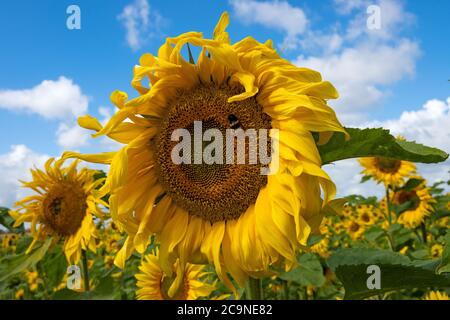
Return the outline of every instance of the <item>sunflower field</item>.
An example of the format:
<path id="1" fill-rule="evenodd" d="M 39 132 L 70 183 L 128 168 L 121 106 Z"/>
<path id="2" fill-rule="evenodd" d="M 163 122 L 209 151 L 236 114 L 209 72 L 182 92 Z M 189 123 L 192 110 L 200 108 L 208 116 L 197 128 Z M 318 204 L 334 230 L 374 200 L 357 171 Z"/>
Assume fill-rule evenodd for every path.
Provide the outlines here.
<path id="1" fill-rule="evenodd" d="M 115 151 L 86 154 L 67 150 L 58 158 L 50 158 L 42 168 L 30 168 L 31 179 L 20 183 L 30 193 L 11 208 L 0 208 L 0 299 L 15 300 L 113 300 L 332 300 L 355 299 L 398 300 L 447 300 L 450 292 L 450 213 L 449 174 L 443 173 L 442 182 L 430 184 L 421 175 L 415 163 L 435 164 L 448 159 L 447 152 L 393 135 L 383 128 L 345 128 L 328 102 L 339 97 L 337 90 L 316 71 L 295 66 L 280 55 L 270 41 L 262 43 L 249 36 L 233 44 L 226 30 L 230 18 L 225 11 L 218 21 L 210 40 L 200 32 L 188 32 L 165 40 L 156 55 L 145 53 L 134 68 L 131 82 L 138 95 L 134 99 L 121 91 L 112 91 L 111 101 L 118 109 L 106 123 L 89 115 L 78 117 L 79 126 L 93 132 L 93 137 L 105 137 L 122 145 Z M 220 154 L 218 150 L 227 143 L 217 138 L 230 130 L 269 132 L 269 139 L 257 136 L 258 147 L 268 149 L 272 156 L 269 162 L 223 163 L 222 159 L 239 158 L 239 153 Z M 336 189 L 343 193 L 326 172 L 328 166 L 345 159 L 359 159 L 360 168 L 355 168 L 355 174 L 363 173 L 362 183 L 371 180 L 377 182 L 383 197 L 354 195 L 336 198 Z M 252 158 L 252 146 L 249 138 L 243 142 L 243 160 Z M 180 136 L 190 141 L 173 156 Z M 195 140 L 198 133 L 204 136 L 202 141 Z"/>

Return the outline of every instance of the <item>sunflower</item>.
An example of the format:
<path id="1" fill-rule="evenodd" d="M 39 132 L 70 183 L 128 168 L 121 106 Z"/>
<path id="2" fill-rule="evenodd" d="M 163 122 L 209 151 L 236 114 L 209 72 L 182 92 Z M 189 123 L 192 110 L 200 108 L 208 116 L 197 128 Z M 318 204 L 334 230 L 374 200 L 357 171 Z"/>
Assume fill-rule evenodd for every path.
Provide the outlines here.
<path id="1" fill-rule="evenodd" d="M 205 268 L 201 265 L 186 264 L 183 268 L 177 261 L 173 267 L 173 276 L 166 276 L 160 265 L 158 254 L 147 254 L 139 267 L 140 273 L 135 275 L 137 282 L 136 284 L 138 288 L 136 297 L 140 300 L 195 300 L 202 297 L 207 297 L 215 290 L 215 286 L 206 282 L 204 278 L 209 274 L 203 270 Z M 177 291 L 169 294 L 169 289 L 173 283 L 179 279 L 183 282 L 177 287 Z M 175 274 L 179 272 L 182 277 L 176 277 Z"/>
<path id="2" fill-rule="evenodd" d="M 3 249 L 4 247 L 5 251 L 9 251 L 13 252 L 16 250 L 16 246 L 18 238 L 17 234 L 12 233 L 10 234 L 4 234 L 1 239 L 2 247 Z"/>
<path id="3" fill-rule="evenodd" d="M 424 300 L 449 300 L 449 297 L 446 292 L 432 291 L 431 291 L 425 296 Z"/>
<path id="4" fill-rule="evenodd" d="M 229 22 L 229 15 L 225 12 L 216 26 L 213 39 L 205 39 L 200 32 L 189 32 L 167 40 L 160 48 L 157 56 L 144 54 L 135 68 L 132 84 L 140 95 L 130 101 L 126 93 L 115 91 L 110 98 L 119 110 L 104 127 L 92 116 L 79 117 L 81 127 L 97 131 L 94 136 L 106 135 L 126 146 L 116 152 L 94 154 L 64 153 L 66 158 L 74 157 L 92 162 L 110 164 L 110 170 L 102 192 L 110 194 L 111 215 L 116 224 L 129 235 L 116 260 L 116 264 L 121 268 L 134 250 L 143 253 L 149 242 L 149 236 L 154 233 L 161 244 L 160 255 L 163 270 L 170 276 L 172 263 L 179 257 L 181 265 L 189 262 L 213 264 L 221 280 L 232 287 L 227 272 L 243 287 L 248 276 L 258 277 L 265 275 L 273 263 L 296 264 L 296 249 L 306 246 L 308 236 L 319 227 L 325 207 L 335 195 L 335 185 L 321 167 L 321 160 L 316 144 L 326 143 L 334 132 L 346 132 L 338 121 L 334 112 L 327 104 L 327 100 L 339 96 L 330 82 L 323 82 L 319 73 L 305 68 L 298 68 L 280 57 L 269 42 L 261 43 L 248 37 L 232 45 L 225 30 Z M 279 169 L 269 175 L 262 175 L 263 163 L 259 160 L 252 164 L 219 164 L 195 163 L 196 153 L 187 157 L 194 158 L 194 164 L 174 164 L 172 152 L 176 146 L 172 140 L 175 130 L 181 128 L 193 135 L 198 121 L 203 124 L 202 130 L 211 129 L 223 132 L 229 129 L 241 129 L 268 130 L 271 139 L 258 139 L 266 149 L 273 150 L 278 146 L 279 157 L 273 158 L 268 167 Z M 189 63 L 182 57 L 181 50 L 187 44 L 200 47 L 200 53 L 196 63 L 190 53 Z M 141 83 L 147 77 L 151 88 L 144 87 Z M 251 156 L 245 141 L 245 158 Z"/>
<path id="5" fill-rule="evenodd" d="M 22 288 L 18 289 L 15 293 L 15 298 L 16 300 L 20 300 L 24 299 L 25 293 L 24 289 Z"/>
<path id="6" fill-rule="evenodd" d="M 348 220 L 344 223 L 346 227 L 346 231 L 349 236 L 350 236 L 352 240 L 355 240 L 360 239 L 365 230 L 364 224 L 357 220 L 358 219 L 354 219 L 352 220 Z"/>
<path id="7" fill-rule="evenodd" d="M 16 220 L 14 226 L 18 226 L 25 222 L 31 223 L 30 227 L 33 240 L 27 252 L 31 250 L 39 239 L 44 239 L 51 235 L 55 244 L 59 239 L 64 238 L 64 252 L 69 263 L 77 264 L 81 255 L 81 250 L 89 249 L 95 251 L 96 228 L 93 219 L 93 215 L 102 216 L 100 204 L 105 205 L 94 190 L 102 183 L 102 179 L 95 180 L 94 175 L 98 172 L 85 168 L 77 170 L 78 161 L 74 161 L 70 166 L 63 168 L 64 160 L 56 160 L 50 158 L 45 165 L 45 171 L 36 168 L 31 170 L 33 180 L 29 182 L 22 182 L 24 187 L 32 189 L 35 194 L 27 197 L 16 203 L 17 210 L 10 211 L 10 215 Z"/>
<path id="8" fill-rule="evenodd" d="M 327 258 L 329 255 L 329 239 L 326 237 L 325 237 L 322 239 L 317 243 L 311 246 L 310 251 L 316 253 L 323 258 Z"/>
<path id="9" fill-rule="evenodd" d="M 404 179 L 415 172 L 416 168 L 414 164 L 407 161 L 389 158 L 381 157 L 369 157 L 365 158 L 360 158 L 359 161 L 364 168 L 362 172 L 364 174 L 372 177 L 375 181 L 384 183 L 385 185 L 396 186 L 401 185 L 404 181 Z"/>
<path id="10" fill-rule="evenodd" d="M 374 209 L 372 205 L 367 205 L 363 204 L 357 206 L 356 210 L 357 216 L 358 214 L 358 219 L 363 225 L 368 226 L 375 224 L 376 220 L 376 216 L 374 213 Z"/>
<path id="11" fill-rule="evenodd" d="M 432 258 L 437 258 L 441 257 L 444 250 L 444 248 L 441 244 L 435 243 L 430 249 L 430 254 Z"/>
<path id="12" fill-rule="evenodd" d="M 398 222 L 409 228 L 414 228 L 420 225 L 429 214 L 434 211 L 432 204 L 436 202 L 430 193 L 429 188 L 426 187 L 425 183 L 421 183 L 420 185 L 412 190 L 401 190 L 394 193 L 393 198 L 393 203 L 400 205 L 410 201 L 411 205 L 410 208 L 400 214 Z"/>

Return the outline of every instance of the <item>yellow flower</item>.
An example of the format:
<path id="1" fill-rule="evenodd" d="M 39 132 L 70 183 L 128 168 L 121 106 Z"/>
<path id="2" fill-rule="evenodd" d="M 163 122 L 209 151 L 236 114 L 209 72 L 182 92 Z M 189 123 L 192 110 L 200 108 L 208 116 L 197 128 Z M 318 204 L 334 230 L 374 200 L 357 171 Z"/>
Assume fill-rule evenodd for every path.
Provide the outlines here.
<path id="1" fill-rule="evenodd" d="M 366 208 L 366 210 L 359 210 L 358 213 L 358 219 L 360 223 L 366 226 L 368 226 L 373 225 L 375 222 L 375 218 L 370 210 L 371 209 Z"/>
<path id="2" fill-rule="evenodd" d="M 324 258 L 329 256 L 329 249 L 328 251 L 329 245 L 329 239 L 325 237 L 325 238 L 322 239 L 317 243 L 311 246 L 311 251 L 318 254 L 319 255 Z"/>
<path id="3" fill-rule="evenodd" d="M 431 247 L 430 252 L 432 257 L 435 258 L 439 258 L 442 254 L 444 249 L 442 245 L 438 244 L 435 244 Z"/>
<path id="4" fill-rule="evenodd" d="M 107 268 L 111 268 L 113 266 L 114 262 L 114 257 L 112 256 L 108 256 L 108 255 L 104 257 L 104 263 Z"/>
<path id="5" fill-rule="evenodd" d="M 38 283 L 34 283 L 30 284 L 29 288 L 31 292 L 33 292 L 37 291 L 38 287 Z"/>
<path id="6" fill-rule="evenodd" d="M 26 274 L 28 285 L 31 292 L 35 292 L 38 288 L 38 276 L 39 278 L 38 272 L 34 271 L 27 271 Z"/>
<path id="7" fill-rule="evenodd" d="M 364 167 L 363 174 L 371 176 L 375 181 L 384 183 L 386 185 L 396 186 L 401 185 L 404 181 L 404 179 L 414 173 L 416 169 L 415 165 L 413 163 L 406 161 L 388 158 L 378 157 L 368 157 L 359 159 L 360 164 Z"/>
<path id="8" fill-rule="evenodd" d="M 364 226 L 359 222 L 356 220 L 349 220 L 345 222 L 346 226 L 346 230 L 348 235 L 354 240 L 360 239 L 365 230 Z"/>
<path id="9" fill-rule="evenodd" d="M 21 288 L 19 289 L 15 292 L 15 299 L 20 300 L 24 298 L 24 293 L 25 295 L 24 289 Z"/>
<path id="10" fill-rule="evenodd" d="M 409 247 L 408 246 L 404 246 L 399 252 L 400 254 L 405 255 L 406 255 L 409 250 Z"/>
<path id="11" fill-rule="evenodd" d="M 16 244 L 18 237 L 16 234 L 4 234 L 6 235 L 2 235 L 2 247 L 7 251 L 14 252 L 16 248 Z"/>
<path id="12" fill-rule="evenodd" d="M 139 268 L 140 273 L 136 274 L 137 284 L 137 298 L 140 300 L 195 300 L 199 298 L 208 296 L 215 290 L 215 286 L 206 282 L 202 279 L 209 273 L 203 272 L 203 266 L 199 265 L 188 264 L 184 267 L 177 261 L 173 267 L 173 273 L 171 276 L 165 275 L 157 255 L 150 254 L 145 256 L 145 260 L 142 261 Z M 169 288 L 175 287 L 177 288 L 174 292 Z M 172 284 L 177 281 L 181 282 L 174 286 Z M 178 272 L 181 276 L 175 276 Z"/>
<path id="13" fill-rule="evenodd" d="M 95 171 L 84 168 L 78 171 L 77 166 L 78 161 L 74 161 L 70 166 L 62 168 L 63 160 L 54 161 L 51 157 L 45 164 L 45 171 L 36 168 L 31 170 L 33 180 L 29 182 L 23 182 L 24 187 L 32 189 L 35 193 L 16 203 L 17 210 L 9 212 L 11 216 L 16 220 L 14 226 L 18 226 L 25 222 L 29 222 L 33 241 L 28 249 L 28 253 L 38 240 L 52 236 L 55 242 L 60 238 L 64 238 L 64 252 L 69 263 L 75 264 L 79 261 L 82 249 L 95 251 L 95 237 L 96 229 L 93 219 L 93 215 L 102 215 L 98 204 L 102 202 L 97 196 L 95 190 L 103 181 L 94 179 Z"/>
<path id="14" fill-rule="evenodd" d="M 446 292 L 432 291 L 425 296 L 424 300 L 449 300 L 449 297 Z"/>
<path id="15" fill-rule="evenodd" d="M 395 193 L 393 197 L 393 202 L 397 204 L 402 204 L 407 202 L 411 202 L 412 207 L 406 211 L 402 212 L 398 219 L 398 222 L 409 228 L 414 228 L 420 225 L 424 220 L 428 216 L 434 211 L 432 204 L 436 202 L 430 193 L 428 188 L 423 184 L 422 184 L 413 190 L 401 190 Z"/>
<path id="16" fill-rule="evenodd" d="M 160 251 L 163 270 L 170 276 L 172 263 L 179 257 L 182 266 L 189 262 L 213 264 L 221 280 L 231 287 L 230 274 L 240 286 L 244 286 L 248 276 L 262 277 L 273 263 L 284 261 L 295 264 L 297 249 L 307 244 L 308 235 L 319 228 L 324 208 L 335 194 L 335 185 L 321 167 L 321 161 L 312 132 L 319 133 L 318 144 L 327 142 L 334 132 L 345 132 L 334 112 L 327 104 L 327 100 L 339 97 L 331 83 L 322 80 L 319 73 L 305 68 L 298 68 L 279 56 L 269 41 L 264 44 L 248 37 L 232 45 L 225 30 L 229 22 L 228 14 L 224 13 L 214 31 L 214 39 L 205 39 L 200 32 L 189 32 L 167 40 L 160 48 L 157 56 L 144 54 L 135 68 L 132 84 L 141 95 L 129 101 L 126 93 L 115 91 L 110 98 L 119 110 L 104 127 L 91 116 L 80 117 L 79 123 L 82 127 L 98 131 L 94 136 L 105 135 L 126 145 L 117 152 L 87 155 L 71 152 L 64 153 L 66 158 L 73 157 L 92 162 L 110 164 L 109 174 L 102 192 L 109 193 L 112 218 L 119 227 L 129 235 L 115 261 L 121 268 L 134 249 L 143 254 L 148 244 L 150 235 L 155 233 L 161 244 Z M 185 129 L 193 136 L 196 121 L 202 121 L 203 129 L 217 129 L 221 132 L 241 128 L 268 131 L 278 146 L 279 159 L 273 159 L 269 166 L 279 168 L 274 175 L 262 175 L 263 164 L 259 159 L 256 164 L 185 163 L 177 166 L 172 159 L 172 152 L 177 145 L 172 136 L 176 129 Z M 189 44 L 200 47 L 201 51 L 196 63 L 189 63 L 181 55 L 182 47 Z M 262 146 L 271 149 L 272 145 L 260 139 Z M 151 88 L 144 87 L 141 83 L 146 77 Z M 196 155 L 188 155 L 188 160 L 195 160 Z"/>
<path id="17" fill-rule="evenodd" d="M 345 204 L 343 209 L 341 213 L 341 216 L 345 218 L 346 217 L 352 216 L 353 212 L 353 207 L 351 205 L 347 204 Z"/>

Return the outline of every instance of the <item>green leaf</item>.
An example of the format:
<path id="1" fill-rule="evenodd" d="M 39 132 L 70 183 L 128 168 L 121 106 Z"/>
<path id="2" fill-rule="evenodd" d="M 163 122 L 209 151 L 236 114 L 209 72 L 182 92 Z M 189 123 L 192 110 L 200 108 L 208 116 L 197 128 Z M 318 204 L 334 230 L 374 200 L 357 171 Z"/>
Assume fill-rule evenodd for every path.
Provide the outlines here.
<path id="1" fill-rule="evenodd" d="M 412 201 L 405 201 L 404 203 L 398 204 L 391 204 L 391 210 L 398 216 L 405 211 L 414 207 L 414 202 Z"/>
<path id="2" fill-rule="evenodd" d="M 317 234 L 313 234 L 308 238 L 307 243 L 308 247 L 312 246 L 320 242 L 324 237 L 323 235 Z"/>
<path id="3" fill-rule="evenodd" d="M 367 175 L 364 175 L 361 179 L 360 183 L 364 183 L 371 179 L 371 176 Z"/>
<path id="4" fill-rule="evenodd" d="M 372 242 L 374 242 L 381 238 L 383 235 L 384 237 L 385 232 L 381 227 L 375 226 L 366 231 L 364 235 L 364 238 L 369 241 Z"/>
<path id="5" fill-rule="evenodd" d="M 279 276 L 282 280 L 291 281 L 297 283 L 303 286 L 311 285 L 316 287 L 320 287 L 324 284 L 326 279 L 323 274 L 323 269 L 319 259 L 315 254 L 310 253 L 306 253 L 301 255 L 298 260 L 299 266 L 291 271 L 283 273 Z"/>
<path id="6" fill-rule="evenodd" d="M 441 262 L 437 268 L 436 271 L 440 274 L 444 272 L 450 272 L 450 230 L 447 230 L 447 232 L 445 236 L 445 246 L 442 254 L 441 261 Z"/>
<path id="7" fill-rule="evenodd" d="M 402 190 L 411 191 L 417 187 L 422 183 L 425 181 L 422 179 L 412 178 L 408 180 L 405 185 L 401 188 Z"/>
<path id="8" fill-rule="evenodd" d="M 441 288 L 450 287 L 450 275 L 439 275 L 435 273 L 436 266 L 439 261 L 431 260 L 412 261 L 407 257 L 391 251 L 371 248 L 340 249 L 328 259 L 327 263 L 344 285 L 346 299 L 362 299 L 375 295 L 395 290 L 396 291 L 404 289 L 437 287 Z M 381 285 L 380 289 L 369 289 L 367 285 L 367 281 L 371 274 L 367 272 L 367 268 L 371 265 L 377 265 L 380 269 L 380 279 Z"/>
<path id="9" fill-rule="evenodd" d="M 373 248 L 352 248 L 350 249 L 340 249 L 335 252 L 327 261 L 328 266 L 334 271 L 336 271 L 337 267 L 342 265 L 363 264 L 382 264 L 380 263 L 389 264 L 406 264 L 410 262 L 409 258 L 398 253 L 391 251 Z"/>
<path id="10" fill-rule="evenodd" d="M 4 207 L 0 207 L 0 225 L 2 225 L 11 232 L 16 233 L 24 232 L 24 228 L 23 223 L 21 226 L 17 227 L 13 227 L 13 225 L 15 221 L 9 214 L 9 209 Z"/>
<path id="11" fill-rule="evenodd" d="M 48 281 L 50 286 L 54 287 L 58 286 L 61 282 L 67 270 L 67 261 L 63 250 L 61 246 L 58 246 L 53 249 L 51 253 L 47 254 L 40 262 L 43 272 L 45 272 L 45 276 Z"/>
<path id="12" fill-rule="evenodd" d="M 415 239 L 416 238 L 412 230 L 408 229 L 401 225 L 396 223 L 396 224 L 391 225 L 388 232 L 392 235 L 395 245 L 395 249 L 399 250 L 402 247 L 408 242 Z"/>
<path id="13" fill-rule="evenodd" d="M 55 292 L 52 296 L 52 299 L 55 300 L 80 300 L 84 298 L 84 297 L 83 293 L 77 292 L 73 290 L 66 288 L 65 288 Z"/>
<path id="14" fill-rule="evenodd" d="M 362 299 L 391 291 L 396 291 L 404 289 L 422 288 L 439 287 L 439 288 L 450 287 L 450 277 L 435 274 L 433 271 L 411 265 L 376 264 L 380 269 L 380 289 L 369 289 L 367 285 L 367 281 L 371 274 L 367 273 L 367 269 L 370 264 L 360 264 L 356 265 L 342 265 L 337 267 L 336 271 L 336 275 L 343 283 L 345 290 L 345 299 Z"/>
<path id="15" fill-rule="evenodd" d="M 43 258 L 48 250 L 53 239 L 49 238 L 39 246 L 35 247 L 29 254 L 23 254 L 11 256 L 8 256 L 0 260 L 0 264 L 3 266 L 0 272 L 0 282 L 33 266 Z"/>
<path id="16" fill-rule="evenodd" d="M 100 279 L 99 283 L 95 288 L 89 295 L 90 298 L 94 300 L 113 300 L 117 292 L 116 291 L 114 285 L 114 279 L 111 277 L 107 277 Z"/>
<path id="17" fill-rule="evenodd" d="M 380 128 L 361 129 L 353 128 L 345 128 L 351 138 L 346 142 L 344 133 L 335 133 L 327 144 L 318 146 L 319 152 L 321 156 L 323 164 L 328 164 L 336 161 L 353 158 L 368 157 L 373 157 L 377 156 L 423 163 L 436 163 L 444 161 L 448 158 L 448 154 L 445 152 L 436 148 L 429 147 L 413 142 L 397 140 L 388 130 Z"/>
<path id="18" fill-rule="evenodd" d="M 110 277 L 106 277 L 101 279 L 96 287 L 92 291 L 88 292 L 79 292 L 66 288 L 57 291 L 51 296 L 55 300 L 113 300 L 117 292 L 114 286 L 114 279 Z"/>

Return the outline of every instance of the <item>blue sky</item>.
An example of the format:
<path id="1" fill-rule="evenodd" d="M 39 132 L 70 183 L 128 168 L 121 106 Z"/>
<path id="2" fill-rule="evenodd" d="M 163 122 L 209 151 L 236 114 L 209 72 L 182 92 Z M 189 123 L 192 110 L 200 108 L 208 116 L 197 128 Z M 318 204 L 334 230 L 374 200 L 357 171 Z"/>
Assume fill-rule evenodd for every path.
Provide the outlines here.
<path id="1" fill-rule="evenodd" d="M 230 12 L 231 20 L 229 31 L 233 42 L 250 35 L 261 41 L 271 38 L 284 57 L 299 65 L 315 68 L 341 92 L 341 99 L 332 103 L 345 125 L 383 125 L 409 138 L 436 145 L 449 151 L 450 130 L 441 124 L 449 121 L 450 66 L 449 61 L 450 45 L 447 40 L 450 29 L 448 18 L 450 2 L 443 0 L 426 1 L 368 0 L 279 1 L 271 0 L 228 1 L 84 0 L 69 1 L 42 0 L 38 1 L 11 1 L 3 3 L 0 13 L 0 38 L 3 43 L 0 56 L 0 173 L 7 177 L 0 185 L 0 205 L 9 205 L 20 195 L 14 178 L 26 176 L 27 166 L 33 164 L 40 165 L 46 156 L 57 156 L 66 149 L 88 152 L 101 149 L 107 150 L 116 147 L 103 141 L 94 142 L 89 139 L 88 134 L 75 127 L 76 116 L 87 112 L 106 120 L 114 111 L 109 101 L 109 94 L 117 88 L 135 96 L 130 85 L 133 67 L 143 52 L 155 53 L 166 37 L 193 30 L 202 31 L 209 37 L 221 13 L 226 10 Z M 345 186 L 343 191 L 360 191 L 354 173 L 359 171 L 351 161 L 341 167 L 337 166 L 330 170 Z M 66 26 L 66 9 L 73 3 L 81 8 L 81 30 L 68 30 Z M 381 30 L 367 30 L 367 7 L 374 4 L 380 6 Z M 450 168 L 448 163 L 441 166 L 423 169 L 432 179 L 442 176 L 442 171 Z"/>

